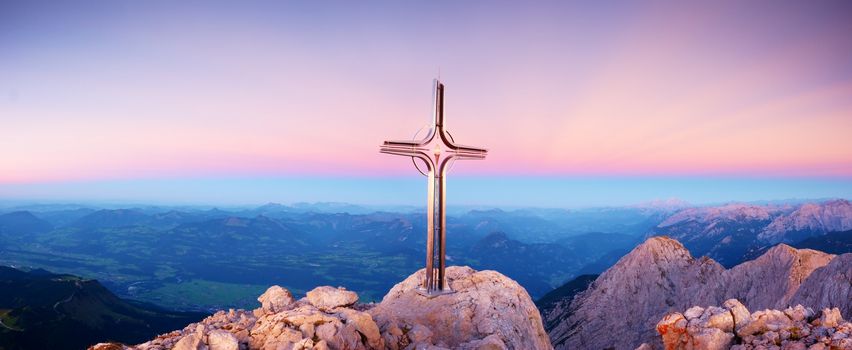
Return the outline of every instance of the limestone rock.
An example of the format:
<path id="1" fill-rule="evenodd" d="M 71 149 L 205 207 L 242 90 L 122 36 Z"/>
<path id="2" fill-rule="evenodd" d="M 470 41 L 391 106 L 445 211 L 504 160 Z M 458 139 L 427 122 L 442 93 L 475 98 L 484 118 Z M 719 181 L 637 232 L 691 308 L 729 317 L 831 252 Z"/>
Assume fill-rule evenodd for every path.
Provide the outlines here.
<path id="1" fill-rule="evenodd" d="M 320 286 L 308 292 L 306 298 L 310 304 L 324 311 L 328 311 L 334 308 L 353 305 L 358 301 L 358 297 L 356 293 L 342 288 L 335 288 L 328 286 Z"/>
<path id="2" fill-rule="evenodd" d="M 459 349 L 464 350 L 507 350 L 508 348 L 499 336 L 495 334 L 492 334 L 483 339 L 470 342 L 459 345 Z"/>
<path id="3" fill-rule="evenodd" d="M 724 313 L 714 313 L 714 307 L 708 307 L 702 316 L 690 320 L 687 327 L 683 326 L 686 321 L 680 313 L 672 313 L 664 317 L 657 325 L 665 350 L 719 350 L 723 349 L 742 350 L 774 349 L 783 350 L 852 349 L 852 324 L 843 320 L 838 309 L 824 309 L 820 317 L 812 317 L 808 308 L 798 305 L 782 311 L 776 310 L 764 310 L 753 313 L 747 323 L 737 331 L 739 338 L 732 332 L 722 328 L 729 328 L 727 324 L 717 327 L 718 323 L 703 321 Z M 727 300 L 726 305 L 737 305 L 733 300 Z"/>
<path id="4" fill-rule="evenodd" d="M 349 309 L 343 309 L 338 313 L 345 321 L 347 325 L 351 325 L 355 330 L 366 338 L 368 347 L 379 349 L 384 347 L 384 343 L 378 327 L 372 318 L 370 314 Z"/>
<path id="5" fill-rule="evenodd" d="M 207 345 L 202 343 L 204 335 L 204 325 L 198 325 L 195 332 L 186 335 L 181 338 L 174 346 L 173 350 L 202 350 L 207 349 Z"/>
<path id="6" fill-rule="evenodd" d="M 432 338 L 433 334 L 431 330 L 424 326 L 419 324 L 415 324 L 408 333 L 408 337 L 412 343 L 430 343 L 434 340 Z"/>
<path id="7" fill-rule="evenodd" d="M 790 304 L 800 304 L 812 306 L 817 309 L 825 307 L 837 307 L 845 318 L 852 318 L 852 253 L 847 253 L 838 256 L 826 265 L 816 270 L 806 278 L 791 300 Z"/>
<path id="8" fill-rule="evenodd" d="M 277 313 L 288 309 L 293 305 L 295 301 L 292 295 L 288 290 L 276 285 L 271 287 L 257 299 L 261 304 L 262 309 L 267 313 Z"/>
<path id="9" fill-rule="evenodd" d="M 516 282 L 494 271 L 475 271 L 468 267 L 459 267 L 453 266 L 446 269 L 448 284 L 454 293 L 429 298 L 417 293 L 416 289 L 421 285 L 425 271 L 421 270 L 392 288 L 379 305 L 368 311 L 381 326 L 392 323 L 412 331 L 418 325 L 423 326 L 431 331 L 433 344 L 454 348 L 473 340 L 486 338 L 491 335 L 497 335 L 509 349 L 550 349 L 551 345 L 544 330 L 539 313 L 526 291 Z"/>
<path id="10" fill-rule="evenodd" d="M 688 344 L 692 345 L 692 349 L 711 350 L 726 350 L 731 347 L 734 336 L 732 333 L 728 333 L 716 328 L 709 327 L 711 328 L 703 328 L 692 334 Z"/>
<path id="11" fill-rule="evenodd" d="M 733 316 L 729 310 L 718 308 L 713 307 L 712 310 L 708 307 L 708 313 L 709 313 L 706 324 L 707 327 L 712 327 L 721 330 L 725 332 L 733 332 L 734 328 L 734 321 Z"/>
<path id="12" fill-rule="evenodd" d="M 704 312 L 704 308 L 699 306 L 694 306 L 683 313 L 683 315 L 687 320 L 691 320 L 700 317 Z"/>
<path id="13" fill-rule="evenodd" d="M 788 316 L 781 311 L 777 310 L 767 310 L 757 311 L 751 315 L 749 323 L 740 329 L 737 334 L 742 337 L 758 333 L 762 333 L 770 331 L 777 331 L 781 329 L 786 329 L 792 327 L 793 322 Z"/>
<path id="14" fill-rule="evenodd" d="M 687 333 L 687 328 L 688 322 L 682 314 L 676 312 L 667 315 L 657 324 L 656 329 L 658 333 L 662 336 L 663 344 L 666 344 L 666 350 L 671 350 L 676 349 L 688 342 Z"/>
<path id="15" fill-rule="evenodd" d="M 735 331 L 738 331 L 749 322 L 751 316 L 749 310 L 741 303 L 735 299 L 728 299 L 723 303 L 723 307 L 731 313 L 735 327 Z"/>
<path id="16" fill-rule="evenodd" d="M 819 320 L 820 326 L 827 327 L 837 327 L 838 324 L 843 321 L 838 308 L 834 308 L 830 309 L 826 308 L 822 310 L 822 315 Z"/>
<path id="17" fill-rule="evenodd" d="M 239 350 L 239 343 L 237 339 L 234 335 L 227 331 L 221 330 L 212 330 L 207 336 L 207 343 L 210 350 Z"/>

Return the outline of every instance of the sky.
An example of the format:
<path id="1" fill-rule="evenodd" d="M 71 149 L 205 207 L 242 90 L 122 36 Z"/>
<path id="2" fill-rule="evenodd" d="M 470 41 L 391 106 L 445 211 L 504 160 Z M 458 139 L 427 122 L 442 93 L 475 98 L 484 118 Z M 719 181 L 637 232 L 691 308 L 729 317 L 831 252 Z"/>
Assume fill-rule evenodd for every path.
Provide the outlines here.
<path id="1" fill-rule="evenodd" d="M 555 206 L 618 205 L 674 197 L 696 203 L 803 198 L 852 198 L 852 5 L 847 1 L 793 2 L 766 1 L 697 3 L 671 2 L 363 2 L 53 1 L 0 1 L 0 200 L 83 201 L 130 201 L 239 204 L 272 202 L 333 201 L 374 204 L 417 204 L 423 202 L 425 181 L 407 160 L 377 153 L 382 140 L 412 137 L 430 118 L 432 79 L 439 76 L 446 85 L 446 125 L 459 143 L 489 148 L 487 160 L 456 163 L 448 179 L 451 204 Z"/>

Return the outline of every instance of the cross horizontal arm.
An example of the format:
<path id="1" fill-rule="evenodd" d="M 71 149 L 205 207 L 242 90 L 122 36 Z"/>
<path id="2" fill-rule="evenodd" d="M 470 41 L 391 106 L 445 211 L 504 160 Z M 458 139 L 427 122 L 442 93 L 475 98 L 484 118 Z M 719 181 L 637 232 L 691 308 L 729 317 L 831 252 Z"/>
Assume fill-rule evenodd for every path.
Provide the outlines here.
<path id="1" fill-rule="evenodd" d="M 390 140 L 388 141 L 384 141 L 383 147 L 415 147 L 424 146 L 429 140 Z"/>
<path id="2" fill-rule="evenodd" d="M 487 158 L 485 153 L 462 153 L 454 152 L 452 158 L 459 160 L 479 160 Z"/>
<path id="3" fill-rule="evenodd" d="M 380 147 L 380 153 L 405 156 L 416 157 L 423 159 L 430 163 L 432 162 L 428 155 L 421 150 L 413 147 L 403 147 L 385 146 Z"/>
<path id="4" fill-rule="evenodd" d="M 450 146 L 453 151 L 453 157 L 460 160 L 473 159 L 485 159 L 487 154 L 487 150 L 482 148 L 460 145 L 453 144 Z"/>
<path id="5" fill-rule="evenodd" d="M 452 144 L 451 146 L 454 150 L 458 152 L 475 153 L 480 153 L 487 154 L 487 149 L 471 146 L 460 145 L 456 144 Z"/>

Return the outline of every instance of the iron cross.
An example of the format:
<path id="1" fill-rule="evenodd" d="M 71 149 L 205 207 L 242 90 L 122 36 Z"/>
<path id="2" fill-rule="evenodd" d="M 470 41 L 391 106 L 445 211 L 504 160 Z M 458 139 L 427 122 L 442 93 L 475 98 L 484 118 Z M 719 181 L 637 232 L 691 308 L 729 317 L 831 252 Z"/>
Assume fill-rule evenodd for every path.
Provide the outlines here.
<path id="1" fill-rule="evenodd" d="M 444 86 L 437 78 L 434 82 L 433 109 L 433 119 L 429 131 L 422 140 L 400 141 L 385 141 L 379 152 L 388 154 L 406 156 L 421 160 L 428 170 L 424 174 L 428 177 L 427 220 L 426 274 L 420 292 L 430 297 L 451 292 L 445 280 L 446 226 L 445 208 L 446 192 L 446 174 L 453 160 L 484 159 L 487 153 L 486 149 L 455 144 L 453 137 L 444 129 Z"/>

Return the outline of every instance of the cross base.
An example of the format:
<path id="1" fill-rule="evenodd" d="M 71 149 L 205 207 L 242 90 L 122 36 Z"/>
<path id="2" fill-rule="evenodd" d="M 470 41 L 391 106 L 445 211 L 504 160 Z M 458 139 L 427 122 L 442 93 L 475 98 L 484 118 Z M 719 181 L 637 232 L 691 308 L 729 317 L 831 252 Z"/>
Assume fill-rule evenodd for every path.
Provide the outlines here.
<path id="1" fill-rule="evenodd" d="M 428 298 L 434 298 L 443 295 L 452 294 L 456 292 L 448 287 L 446 289 L 440 290 L 434 290 L 430 291 L 420 286 L 415 289 L 416 292 L 421 295 Z"/>

